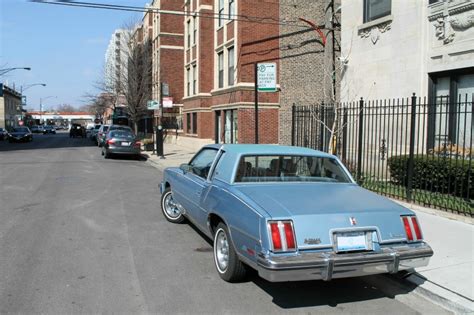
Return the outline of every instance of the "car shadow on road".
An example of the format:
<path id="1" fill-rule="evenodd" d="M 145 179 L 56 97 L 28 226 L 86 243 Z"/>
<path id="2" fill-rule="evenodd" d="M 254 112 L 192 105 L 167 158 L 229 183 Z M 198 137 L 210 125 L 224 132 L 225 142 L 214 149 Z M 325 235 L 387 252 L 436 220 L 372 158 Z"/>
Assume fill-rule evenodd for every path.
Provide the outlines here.
<path id="1" fill-rule="evenodd" d="M 338 279 L 334 279 L 328 282 L 320 280 L 291 282 L 269 282 L 259 277 L 255 271 L 251 276 L 251 281 L 272 297 L 275 304 L 284 309 L 291 309 L 314 306 L 327 305 L 341 308 L 343 304 L 361 301 L 374 300 L 384 298 L 394 299 L 398 295 L 404 295 L 409 293 L 417 286 L 400 282 L 389 275 L 375 275 L 362 277 Z"/>

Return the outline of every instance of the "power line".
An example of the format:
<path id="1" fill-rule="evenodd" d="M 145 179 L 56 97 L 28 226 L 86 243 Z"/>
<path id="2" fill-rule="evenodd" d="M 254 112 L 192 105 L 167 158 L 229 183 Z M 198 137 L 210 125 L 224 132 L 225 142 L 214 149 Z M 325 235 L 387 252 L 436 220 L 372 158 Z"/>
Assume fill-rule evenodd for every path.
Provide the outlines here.
<path id="1" fill-rule="evenodd" d="M 123 11 L 144 13 L 151 12 L 158 14 L 164 14 L 184 16 L 196 16 L 204 18 L 217 19 L 226 19 L 222 17 L 219 17 L 218 13 L 214 13 L 195 12 L 189 13 L 185 11 L 161 10 L 163 9 L 120 5 L 99 3 L 64 0 L 58 0 L 54 1 L 50 0 L 28 0 L 31 2 L 43 4 L 58 5 L 73 7 L 77 7 Z M 299 21 L 293 20 L 281 20 L 270 17 L 264 17 L 240 15 L 232 15 L 232 20 L 251 23 L 273 25 L 285 26 L 303 28 L 308 28 L 307 26 L 299 23 Z"/>

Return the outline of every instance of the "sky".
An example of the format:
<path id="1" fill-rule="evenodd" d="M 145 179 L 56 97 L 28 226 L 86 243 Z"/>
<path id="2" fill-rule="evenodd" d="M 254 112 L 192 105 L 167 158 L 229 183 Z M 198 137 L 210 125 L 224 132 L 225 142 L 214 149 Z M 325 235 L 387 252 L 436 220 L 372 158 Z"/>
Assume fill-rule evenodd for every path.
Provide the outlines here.
<path id="1" fill-rule="evenodd" d="M 34 3 L 26 0 L 0 0 L 0 69 L 16 67 L 31 67 L 31 71 L 21 70 L 14 70 L 0 77 L 0 81 L 18 90 L 31 84 L 43 83 L 47 86 L 34 86 L 25 90 L 23 94 L 27 96 L 27 110 L 39 110 L 40 98 L 44 109 L 54 108 L 61 104 L 69 104 L 75 107 L 86 105 L 87 101 L 84 95 L 88 93 L 97 93 L 94 84 L 102 78 L 107 46 L 114 30 L 131 21 L 137 21 L 141 19 L 141 13 L 123 11 L 82 8 Z M 123 5 L 144 6 L 147 1 L 135 0 L 90 0 L 86 2 L 96 2 Z"/>

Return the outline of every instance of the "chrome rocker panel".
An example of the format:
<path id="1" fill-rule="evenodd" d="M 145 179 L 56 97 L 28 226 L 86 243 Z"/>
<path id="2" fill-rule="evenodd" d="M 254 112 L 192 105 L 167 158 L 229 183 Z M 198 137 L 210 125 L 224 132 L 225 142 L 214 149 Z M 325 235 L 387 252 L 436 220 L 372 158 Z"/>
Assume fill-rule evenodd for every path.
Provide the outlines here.
<path id="1" fill-rule="evenodd" d="M 429 259 L 434 253 L 428 244 L 422 242 L 412 244 L 386 247 L 376 252 L 365 252 L 337 254 L 333 252 L 323 252 L 299 253 L 293 256 L 283 255 L 269 255 L 259 254 L 257 261 L 257 269 L 260 276 L 265 279 L 272 282 L 314 280 L 323 280 L 327 281 L 337 278 L 341 278 L 363 276 L 382 273 L 395 273 L 402 270 L 409 270 L 418 267 L 428 266 Z"/>

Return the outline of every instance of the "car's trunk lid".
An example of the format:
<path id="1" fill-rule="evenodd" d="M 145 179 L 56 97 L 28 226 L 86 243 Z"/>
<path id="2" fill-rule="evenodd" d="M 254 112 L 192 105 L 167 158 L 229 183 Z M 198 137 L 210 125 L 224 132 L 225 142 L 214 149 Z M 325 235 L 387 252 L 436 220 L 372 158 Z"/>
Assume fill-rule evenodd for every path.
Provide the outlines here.
<path id="1" fill-rule="evenodd" d="M 332 246 L 332 233 L 341 230 L 362 229 L 367 228 L 376 232 L 381 241 L 404 239 L 405 235 L 400 218 L 400 214 L 409 214 L 410 211 L 387 199 L 353 184 L 331 183 L 279 183 L 270 185 L 264 184 L 238 185 L 236 188 L 265 210 L 274 219 L 292 219 L 294 223 L 296 236 L 299 247 Z"/>

